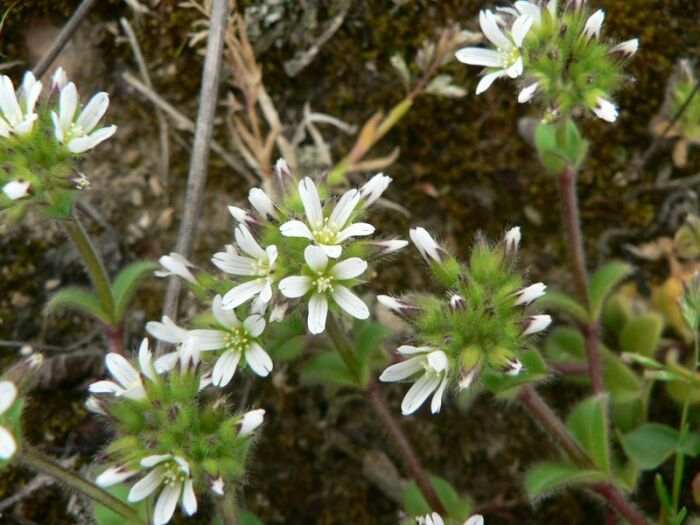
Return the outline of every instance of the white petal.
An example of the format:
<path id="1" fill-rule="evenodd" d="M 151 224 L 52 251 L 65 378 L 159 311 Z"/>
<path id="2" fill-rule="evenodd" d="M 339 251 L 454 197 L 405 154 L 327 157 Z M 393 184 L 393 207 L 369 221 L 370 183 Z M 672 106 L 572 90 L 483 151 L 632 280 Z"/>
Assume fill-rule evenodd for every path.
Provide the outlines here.
<path id="1" fill-rule="evenodd" d="M 227 385 L 230 382 L 234 375 L 241 356 L 240 352 L 228 351 L 222 354 L 217 360 L 214 366 L 212 374 L 212 384 L 216 386 L 223 387 Z"/>
<path id="2" fill-rule="evenodd" d="M 170 521 L 173 515 L 183 487 L 181 483 L 177 483 L 172 485 L 165 485 L 162 490 L 158 498 L 154 509 L 153 518 L 153 525 L 165 525 Z"/>
<path id="3" fill-rule="evenodd" d="M 379 199 L 392 181 L 392 178 L 379 173 L 371 178 L 366 184 L 361 187 L 359 191 L 364 201 L 364 206 L 369 206 L 378 199 Z"/>
<path id="4" fill-rule="evenodd" d="M 88 136 L 72 138 L 67 145 L 70 151 L 74 153 L 82 153 L 95 147 L 115 134 L 117 130 L 117 125 L 106 126 L 95 131 Z"/>
<path id="5" fill-rule="evenodd" d="M 269 196 L 260 188 L 252 188 L 249 192 L 248 199 L 251 204 L 258 213 L 264 218 L 268 216 L 275 218 L 277 214 L 273 203 Z"/>
<path id="6" fill-rule="evenodd" d="M 21 180 L 14 180 L 5 184 L 2 189 L 3 193 L 11 200 L 17 200 L 29 196 L 31 187 L 31 183 Z"/>
<path id="7" fill-rule="evenodd" d="M 187 479 L 184 483 L 182 498 L 182 507 L 185 513 L 190 516 L 196 513 L 197 509 L 197 503 L 196 496 L 194 491 L 192 479 Z"/>
<path id="8" fill-rule="evenodd" d="M 310 245 L 312 246 L 307 246 L 304 252 L 304 257 L 307 264 L 316 274 L 324 271 L 328 264 L 328 257 L 321 247 Z"/>
<path id="9" fill-rule="evenodd" d="M 521 0 L 515 2 L 514 5 L 520 15 L 529 15 L 533 20 L 535 24 L 539 25 L 541 21 L 541 11 L 539 6 L 528 1 Z"/>
<path id="10" fill-rule="evenodd" d="M 353 257 L 342 261 L 335 265 L 330 269 L 330 273 L 336 280 L 345 280 L 354 278 L 360 275 L 366 271 L 368 265 L 367 262 L 357 257 Z"/>
<path id="11" fill-rule="evenodd" d="M 109 487 L 122 482 L 137 473 L 136 471 L 129 471 L 122 465 L 109 468 L 103 472 L 96 478 L 95 483 L 101 487 Z"/>
<path id="12" fill-rule="evenodd" d="M 337 258 L 341 256 L 342 250 L 342 246 L 332 245 L 325 245 L 321 244 L 319 246 L 328 257 L 333 258 Z"/>
<path id="13" fill-rule="evenodd" d="M 172 459 L 174 457 L 170 454 L 160 454 L 148 456 L 142 459 L 139 463 L 142 467 L 150 468 L 155 466 L 159 464 Z"/>
<path id="14" fill-rule="evenodd" d="M 233 309 L 248 301 L 262 290 L 265 285 L 265 279 L 260 278 L 258 279 L 251 280 L 236 286 L 227 292 L 223 297 L 223 308 L 228 309 Z"/>
<path id="15" fill-rule="evenodd" d="M 358 319 L 367 319 L 369 316 L 369 310 L 366 304 L 346 287 L 341 285 L 335 285 L 333 291 L 332 296 L 337 305 L 350 315 Z"/>
<path id="16" fill-rule="evenodd" d="M 127 500 L 132 503 L 143 500 L 156 490 L 163 480 L 163 471 L 161 467 L 159 467 L 152 470 L 143 478 L 136 483 L 131 489 L 128 495 Z"/>
<path id="17" fill-rule="evenodd" d="M 593 112 L 601 119 L 611 123 L 616 121 L 618 116 L 618 111 L 615 105 L 611 102 L 607 100 L 602 97 L 599 97 L 597 106 L 593 108 Z"/>
<path id="18" fill-rule="evenodd" d="M 362 197 L 356 189 L 352 189 L 344 193 L 335 207 L 329 218 L 329 225 L 333 228 L 338 229 L 342 229 Z"/>
<path id="19" fill-rule="evenodd" d="M 440 383 L 440 377 L 434 374 L 425 374 L 413 384 L 403 399 L 401 406 L 402 414 L 404 415 L 408 415 L 416 411 L 424 402 L 438 387 Z"/>
<path id="20" fill-rule="evenodd" d="M 520 57 L 506 70 L 506 74 L 511 78 L 516 78 L 523 73 L 523 61 L 522 57 Z"/>
<path id="21" fill-rule="evenodd" d="M 246 211 L 241 208 L 234 206 L 228 206 L 228 209 L 233 218 L 240 223 L 244 223 L 249 221 L 250 217 Z"/>
<path id="22" fill-rule="evenodd" d="M 464 524 L 465 525 L 484 525 L 484 519 L 482 515 L 478 514 L 470 517 L 468 519 Z"/>
<path id="23" fill-rule="evenodd" d="M 265 377 L 273 370 L 273 363 L 270 357 L 258 343 L 252 342 L 245 352 L 245 357 L 246 361 L 250 367 L 258 376 Z"/>
<path id="24" fill-rule="evenodd" d="M 318 294 L 314 294 L 309 301 L 308 324 L 309 331 L 313 334 L 321 334 L 325 329 L 328 307 L 327 299 L 325 295 Z"/>
<path id="25" fill-rule="evenodd" d="M 149 348 L 149 342 L 147 338 L 144 338 L 141 343 L 138 355 L 139 367 L 142 373 L 152 381 L 156 381 L 156 371 L 154 367 L 152 358 L 153 356 Z"/>
<path id="26" fill-rule="evenodd" d="M 253 337 L 257 337 L 261 335 L 266 325 L 265 319 L 259 315 L 251 315 L 246 318 L 243 324 L 248 334 Z"/>
<path id="27" fill-rule="evenodd" d="M 12 124 L 21 121 L 23 118 L 23 114 L 17 100 L 13 84 L 9 77 L 5 75 L 0 77 L 0 110 Z"/>
<path id="28" fill-rule="evenodd" d="M 501 30 L 498 24 L 496 16 L 489 10 L 482 10 L 479 15 L 480 26 L 485 37 L 495 45 L 498 49 L 509 49 L 512 45 L 510 41 Z"/>
<path id="29" fill-rule="evenodd" d="M 427 359 L 430 366 L 434 371 L 440 373 L 445 371 L 448 367 L 448 359 L 445 353 L 439 349 L 428 354 Z"/>
<path id="30" fill-rule="evenodd" d="M 129 361 L 119 354 L 113 352 L 106 355 L 105 362 L 106 366 L 111 374 L 120 384 L 126 388 L 140 382 L 139 373 L 131 364 Z"/>
<path id="31" fill-rule="evenodd" d="M 67 133 L 74 118 L 78 102 L 77 90 L 75 85 L 73 82 L 69 82 L 61 91 L 59 97 L 59 124 L 64 133 Z"/>
<path id="32" fill-rule="evenodd" d="M 245 225 L 241 224 L 235 229 L 235 236 L 236 242 L 243 252 L 258 260 L 266 260 L 267 256 L 266 252 L 260 246 L 248 229 Z"/>
<path id="33" fill-rule="evenodd" d="M 536 315 L 531 317 L 528 324 L 526 328 L 522 334 L 523 337 L 534 334 L 540 332 L 544 330 L 550 325 L 552 320 L 551 316 L 547 315 Z"/>
<path id="34" fill-rule="evenodd" d="M 179 352 L 175 351 L 163 355 L 154 361 L 154 367 L 157 373 L 159 374 L 171 371 L 175 366 L 177 362 L 179 357 Z"/>
<path id="35" fill-rule="evenodd" d="M 104 92 L 100 92 L 93 96 L 83 110 L 75 123 L 87 134 L 91 132 L 95 128 L 99 121 L 105 113 L 109 105 L 109 98 L 108 94 Z"/>
<path id="36" fill-rule="evenodd" d="M 448 383 L 448 379 L 446 375 L 442 380 L 439 387 L 435 392 L 432 399 L 431 404 L 431 412 L 434 414 L 439 412 L 441 407 L 443 395 L 445 390 Z"/>
<path id="37" fill-rule="evenodd" d="M 89 391 L 92 393 L 102 393 L 118 395 L 122 394 L 125 390 L 123 387 L 112 381 L 104 380 L 92 383 L 89 387 Z"/>
<path id="38" fill-rule="evenodd" d="M 0 460 L 7 460 L 13 456 L 17 449 L 17 445 L 14 436 L 5 427 L 0 425 Z"/>
<path id="39" fill-rule="evenodd" d="M 423 369 L 423 363 L 425 359 L 423 356 L 416 356 L 388 367 L 383 371 L 379 378 L 380 381 L 387 382 L 401 381 L 415 374 Z"/>
<path id="40" fill-rule="evenodd" d="M 226 332 L 220 330 L 202 329 L 196 329 L 190 331 L 186 340 L 186 344 L 193 350 L 200 351 L 205 351 L 218 350 L 226 346 Z"/>
<path id="41" fill-rule="evenodd" d="M 638 50 L 639 46 L 639 40 L 635 38 L 621 43 L 614 46 L 610 51 L 613 53 L 621 53 L 630 57 L 635 54 Z"/>
<path id="42" fill-rule="evenodd" d="M 470 65 L 489 67 L 500 67 L 501 65 L 498 52 L 490 49 L 475 47 L 467 47 L 458 50 L 455 54 L 456 58 L 461 62 Z"/>
<path id="43" fill-rule="evenodd" d="M 212 304 L 212 311 L 218 323 L 225 328 L 235 328 L 241 325 L 232 309 L 224 309 L 222 303 L 223 300 L 221 296 L 217 294 L 214 298 Z"/>
<path id="44" fill-rule="evenodd" d="M 279 286 L 280 291 L 285 297 L 292 298 L 296 298 L 301 297 L 307 293 L 311 289 L 312 283 L 311 278 L 307 276 L 291 276 L 285 278 L 280 281 Z"/>
<path id="45" fill-rule="evenodd" d="M 429 353 L 435 350 L 435 348 L 430 346 L 422 346 L 418 347 L 409 345 L 402 345 L 397 348 L 397 352 L 403 355 L 410 355 L 418 353 Z"/>
<path id="46" fill-rule="evenodd" d="M 13 405 L 16 399 L 18 391 L 14 383 L 10 381 L 0 381 L 0 415 L 6 412 L 9 407 Z"/>
<path id="47" fill-rule="evenodd" d="M 338 234 L 339 241 L 343 241 L 351 237 L 355 237 L 372 235 L 376 229 L 373 225 L 366 223 L 355 223 L 340 231 Z"/>
<path id="48" fill-rule="evenodd" d="M 409 234 L 411 240 L 424 258 L 428 261 L 428 258 L 432 259 L 438 262 L 441 260 L 439 250 L 439 246 L 428 232 L 422 227 L 410 229 Z"/>
<path id="49" fill-rule="evenodd" d="M 323 216 L 321 204 L 317 188 L 312 179 L 306 176 L 299 184 L 299 194 L 309 223 L 313 228 L 323 225 Z"/>
<path id="50" fill-rule="evenodd" d="M 151 321 L 146 324 L 146 331 L 154 337 L 162 341 L 173 344 L 179 344 L 183 342 L 189 331 L 178 326 L 168 317 L 164 316 L 161 322 Z"/>
<path id="51" fill-rule="evenodd" d="M 583 32 L 584 37 L 589 39 L 595 36 L 597 38 L 599 37 L 604 20 L 605 16 L 604 12 L 601 8 L 589 17 L 585 25 Z"/>
<path id="52" fill-rule="evenodd" d="M 263 423 L 265 411 L 264 409 L 256 409 L 245 413 L 241 421 L 241 425 L 238 434 L 241 437 L 246 437 L 250 435 Z"/>
<path id="53" fill-rule="evenodd" d="M 524 14 L 519 17 L 516 20 L 513 24 L 511 31 L 514 41 L 517 47 L 520 48 L 527 34 L 532 26 L 535 19 L 528 14 Z"/>
<path id="54" fill-rule="evenodd" d="M 313 240 L 313 236 L 310 230 L 307 225 L 302 222 L 298 220 L 290 220 L 280 226 L 280 231 L 284 236 L 293 237 L 301 237 Z"/>
<path id="55" fill-rule="evenodd" d="M 536 92 L 539 84 L 538 81 L 530 84 L 521 90 L 518 96 L 518 103 L 525 103 L 531 100 Z"/>

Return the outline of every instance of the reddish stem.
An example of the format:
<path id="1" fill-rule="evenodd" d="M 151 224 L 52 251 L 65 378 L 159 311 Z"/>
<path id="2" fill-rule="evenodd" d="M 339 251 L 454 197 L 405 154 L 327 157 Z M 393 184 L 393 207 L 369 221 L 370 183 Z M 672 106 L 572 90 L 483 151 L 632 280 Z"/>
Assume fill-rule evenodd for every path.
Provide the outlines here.
<path id="1" fill-rule="evenodd" d="M 122 323 L 115 326 L 107 325 L 103 327 L 105 335 L 107 338 L 109 351 L 123 355 L 125 354 L 125 346 L 124 342 L 125 334 L 124 324 Z"/>

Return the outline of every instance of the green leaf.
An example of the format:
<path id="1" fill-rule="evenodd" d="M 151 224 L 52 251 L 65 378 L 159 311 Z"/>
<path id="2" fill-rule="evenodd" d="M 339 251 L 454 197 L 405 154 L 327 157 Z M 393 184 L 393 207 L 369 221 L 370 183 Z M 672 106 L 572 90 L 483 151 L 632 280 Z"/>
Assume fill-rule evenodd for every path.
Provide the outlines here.
<path id="1" fill-rule="evenodd" d="M 248 510 L 242 509 L 239 514 L 241 525 L 264 525 L 264 522 L 261 520 L 254 514 Z"/>
<path id="2" fill-rule="evenodd" d="M 366 384 L 371 375 L 373 358 L 380 358 L 385 361 L 385 355 L 381 348 L 382 341 L 388 336 L 390 332 L 388 328 L 381 324 L 364 321 L 355 322 L 354 333 L 358 333 L 355 339 L 355 346 L 360 365 L 361 383 Z"/>
<path id="3" fill-rule="evenodd" d="M 97 525 L 143 525 L 143 523 L 148 523 L 148 504 L 146 499 L 136 503 L 132 503 L 128 502 L 127 497 L 130 490 L 129 486 L 121 484 L 104 489 L 108 492 L 120 500 L 126 503 L 136 511 L 140 517 L 140 521 L 125 521 L 125 518 L 120 515 L 115 513 L 108 508 L 98 504 L 94 506 L 93 516 Z"/>
<path id="4" fill-rule="evenodd" d="M 71 190 L 59 189 L 50 191 L 50 199 L 47 200 L 52 204 L 42 207 L 42 212 L 51 218 L 60 219 L 69 219 L 75 196 L 75 191 Z"/>
<path id="5" fill-rule="evenodd" d="M 360 387 L 353 375 L 347 367 L 339 354 L 334 351 L 322 353 L 314 357 L 304 364 L 301 377 L 305 382 L 320 383 L 329 383 L 344 386 Z"/>
<path id="6" fill-rule="evenodd" d="M 578 303 L 575 299 L 564 293 L 547 291 L 545 295 L 538 299 L 537 303 L 539 308 L 545 311 L 554 310 L 560 311 L 569 315 L 579 322 L 586 322 L 588 319 L 588 315 L 584 307 Z"/>
<path id="7" fill-rule="evenodd" d="M 564 151 L 560 150 L 557 145 L 556 130 L 555 126 L 550 124 L 540 123 L 535 132 L 535 147 L 538 153 L 541 163 L 550 174 L 555 174 L 561 172 L 568 164 Z"/>
<path id="8" fill-rule="evenodd" d="M 469 517 L 472 504 L 471 499 L 467 497 L 461 497 L 448 481 L 438 476 L 433 475 L 429 475 L 429 481 L 449 515 L 453 519 L 461 523 Z M 432 509 L 425 499 L 415 482 L 412 481 L 405 486 L 402 498 L 405 511 L 413 516 L 423 516 L 432 512 Z"/>
<path id="9" fill-rule="evenodd" d="M 534 467 L 527 473 L 525 481 L 525 489 L 529 499 L 535 501 L 541 498 L 546 497 L 569 486 L 576 485 L 588 485 L 603 482 L 609 479 L 605 473 L 594 470 L 582 470 L 572 465 L 560 463 L 544 463 Z"/>
<path id="10" fill-rule="evenodd" d="M 285 317 L 282 321 L 268 324 L 266 328 L 266 333 L 265 337 L 266 345 L 266 349 L 274 361 L 290 361 L 302 354 L 305 349 L 306 330 L 303 322 L 299 315 L 293 314 Z"/>
<path id="11" fill-rule="evenodd" d="M 45 307 L 47 313 L 50 314 L 63 309 L 71 309 L 85 313 L 102 321 L 108 324 L 112 324 L 111 318 L 101 307 L 99 300 L 92 294 L 82 289 L 71 287 L 65 288 L 55 293 L 48 302 Z"/>
<path id="12" fill-rule="evenodd" d="M 625 299 L 620 296 L 620 294 L 615 294 L 607 301 L 603 309 L 602 318 L 602 325 L 608 330 L 617 335 L 619 335 L 623 327 L 631 319 L 630 309 Z"/>
<path id="13" fill-rule="evenodd" d="M 611 393 L 611 401 L 616 404 L 626 403 L 641 399 L 643 392 L 643 385 L 641 380 L 627 364 L 622 361 L 620 357 L 599 343 L 599 349 L 603 366 L 603 375 L 606 388 Z"/>
<path id="14" fill-rule="evenodd" d="M 655 490 L 659 501 L 664 512 L 667 516 L 672 514 L 672 509 L 671 500 L 661 474 L 657 473 L 654 478 Z"/>
<path id="15" fill-rule="evenodd" d="M 112 284 L 111 291 L 115 308 L 115 313 L 114 324 L 118 324 L 122 320 L 127 307 L 133 296 L 144 278 L 151 274 L 157 267 L 155 263 L 148 261 L 137 261 L 124 268 L 117 276 Z"/>
<path id="16" fill-rule="evenodd" d="M 663 329 L 663 320 L 660 315 L 651 313 L 639 316 L 631 320 L 624 325 L 619 337 L 619 342 L 623 351 L 633 353 L 638 353 L 648 357 L 652 357 L 658 348 L 660 336 Z"/>
<path id="17" fill-rule="evenodd" d="M 549 368 L 538 351 L 534 349 L 529 349 L 519 353 L 518 356 L 523 365 L 523 369 L 521 373 L 516 376 L 510 376 L 488 368 L 483 375 L 483 385 L 490 391 L 495 394 L 511 394 L 513 388 L 524 384 L 539 381 L 545 379 L 549 376 Z"/>
<path id="18" fill-rule="evenodd" d="M 610 473 L 610 459 L 607 412 L 607 395 L 597 395 L 584 400 L 577 405 L 567 419 L 567 426 L 581 446 L 588 454 L 599 469 L 606 473 Z"/>
<path id="19" fill-rule="evenodd" d="M 654 470 L 677 450 L 679 438 L 677 430 L 665 425 L 654 423 L 648 423 L 640 426 L 635 430 L 620 437 L 620 441 L 626 456 L 643 470 Z"/>
<path id="20" fill-rule="evenodd" d="M 596 321 L 599 319 L 603 307 L 607 298 L 619 284 L 631 274 L 633 269 L 630 265 L 620 262 L 611 262 L 597 270 L 591 279 L 589 287 L 590 307 L 590 319 Z"/>

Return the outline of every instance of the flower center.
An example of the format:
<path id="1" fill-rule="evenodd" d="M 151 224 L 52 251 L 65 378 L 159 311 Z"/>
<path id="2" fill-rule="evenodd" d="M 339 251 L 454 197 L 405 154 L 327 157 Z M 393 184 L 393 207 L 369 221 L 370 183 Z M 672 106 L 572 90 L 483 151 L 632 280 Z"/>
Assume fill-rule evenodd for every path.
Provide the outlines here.
<path id="1" fill-rule="evenodd" d="M 322 224 L 318 224 L 316 228 L 312 230 L 313 237 L 319 244 L 332 245 L 336 243 L 338 229 L 335 224 L 329 222 L 328 218 L 325 217 Z"/>
<path id="2" fill-rule="evenodd" d="M 183 470 L 181 466 L 177 462 L 173 461 L 166 466 L 166 469 L 163 475 L 163 483 L 166 485 L 174 485 L 181 484 L 185 482 L 188 476 Z"/>
<path id="3" fill-rule="evenodd" d="M 317 290 L 317 292 L 321 294 L 331 290 L 332 293 L 333 287 L 333 278 L 328 276 L 323 275 L 319 275 L 314 284 Z"/>
<path id="4" fill-rule="evenodd" d="M 73 137 L 77 137 L 84 136 L 85 132 L 81 126 L 80 126 L 76 123 L 71 123 L 69 127 L 68 134 L 69 136 Z"/>
<path id="5" fill-rule="evenodd" d="M 251 266 L 252 271 L 254 275 L 261 276 L 266 276 L 271 273 L 271 269 L 268 261 L 264 259 L 257 259 Z"/>
<path id="6" fill-rule="evenodd" d="M 232 350 L 238 352 L 242 352 L 249 346 L 250 340 L 249 336 L 243 328 L 234 328 L 228 332 L 225 336 L 225 346 L 227 350 Z"/>
<path id="7" fill-rule="evenodd" d="M 500 62 L 503 69 L 506 69 L 512 66 L 520 57 L 520 51 L 517 47 L 513 46 L 509 48 L 502 48 L 498 49 Z"/>

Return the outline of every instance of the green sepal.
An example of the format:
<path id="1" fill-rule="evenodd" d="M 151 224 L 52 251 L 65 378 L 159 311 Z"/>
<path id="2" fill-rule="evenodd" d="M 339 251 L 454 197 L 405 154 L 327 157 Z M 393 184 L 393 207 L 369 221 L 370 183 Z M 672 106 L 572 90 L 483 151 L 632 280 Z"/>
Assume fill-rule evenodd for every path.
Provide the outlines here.
<path id="1" fill-rule="evenodd" d="M 113 320 L 108 313 L 103 310 L 98 299 L 93 295 L 85 290 L 75 287 L 69 287 L 58 291 L 53 295 L 45 306 L 46 313 L 50 314 L 63 309 L 70 309 L 82 312 L 96 318 L 105 323 L 111 325 Z"/>
<path id="2" fill-rule="evenodd" d="M 70 219 L 71 213 L 75 197 L 75 190 L 57 189 L 47 193 L 51 203 L 42 208 L 42 212 L 49 217 L 56 219 Z"/>
<path id="3" fill-rule="evenodd" d="M 606 300 L 616 287 L 633 272 L 632 266 L 621 262 L 611 262 L 597 270 L 592 277 L 589 286 L 589 294 L 590 304 L 589 319 L 596 322 L 599 319 Z"/>
<path id="4" fill-rule="evenodd" d="M 117 324 L 122 321 L 126 309 L 134 294 L 145 277 L 151 273 L 158 267 L 155 263 L 148 261 L 137 261 L 124 268 L 117 276 L 111 286 L 111 290 L 115 312 L 114 315 L 113 324 Z"/>
<path id="5" fill-rule="evenodd" d="M 596 467 L 607 474 L 611 473 L 610 462 L 609 437 L 607 407 L 607 394 L 593 396 L 578 403 L 569 416 L 566 423 L 567 427 L 594 463 Z"/>
<path id="6" fill-rule="evenodd" d="M 513 389 L 523 384 L 532 383 L 546 379 L 549 375 L 549 370 L 547 365 L 539 352 L 535 349 L 529 349 L 518 353 L 518 358 L 524 366 L 522 370 L 517 376 L 510 376 L 490 368 L 486 369 L 483 376 L 483 384 L 488 390 L 497 395 L 502 394 L 509 395 L 514 393 Z"/>
<path id="7" fill-rule="evenodd" d="M 609 481 L 609 476 L 602 472 L 595 470 L 585 470 L 569 464 L 559 463 L 543 463 L 531 468 L 527 474 L 525 480 L 525 488 L 528 498 L 533 502 L 558 492 L 570 486 L 579 485 L 588 485 Z"/>
<path id="8" fill-rule="evenodd" d="M 564 135 L 561 136 L 560 124 L 539 123 L 535 133 L 535 146 L 542 164 L 550 174 L 558 174 L 568 167 L 576 169 L 584 162 L 588 149 L 588 143 L 582 136 L 573 120 L 568 119 L 565 124 Z"/>

